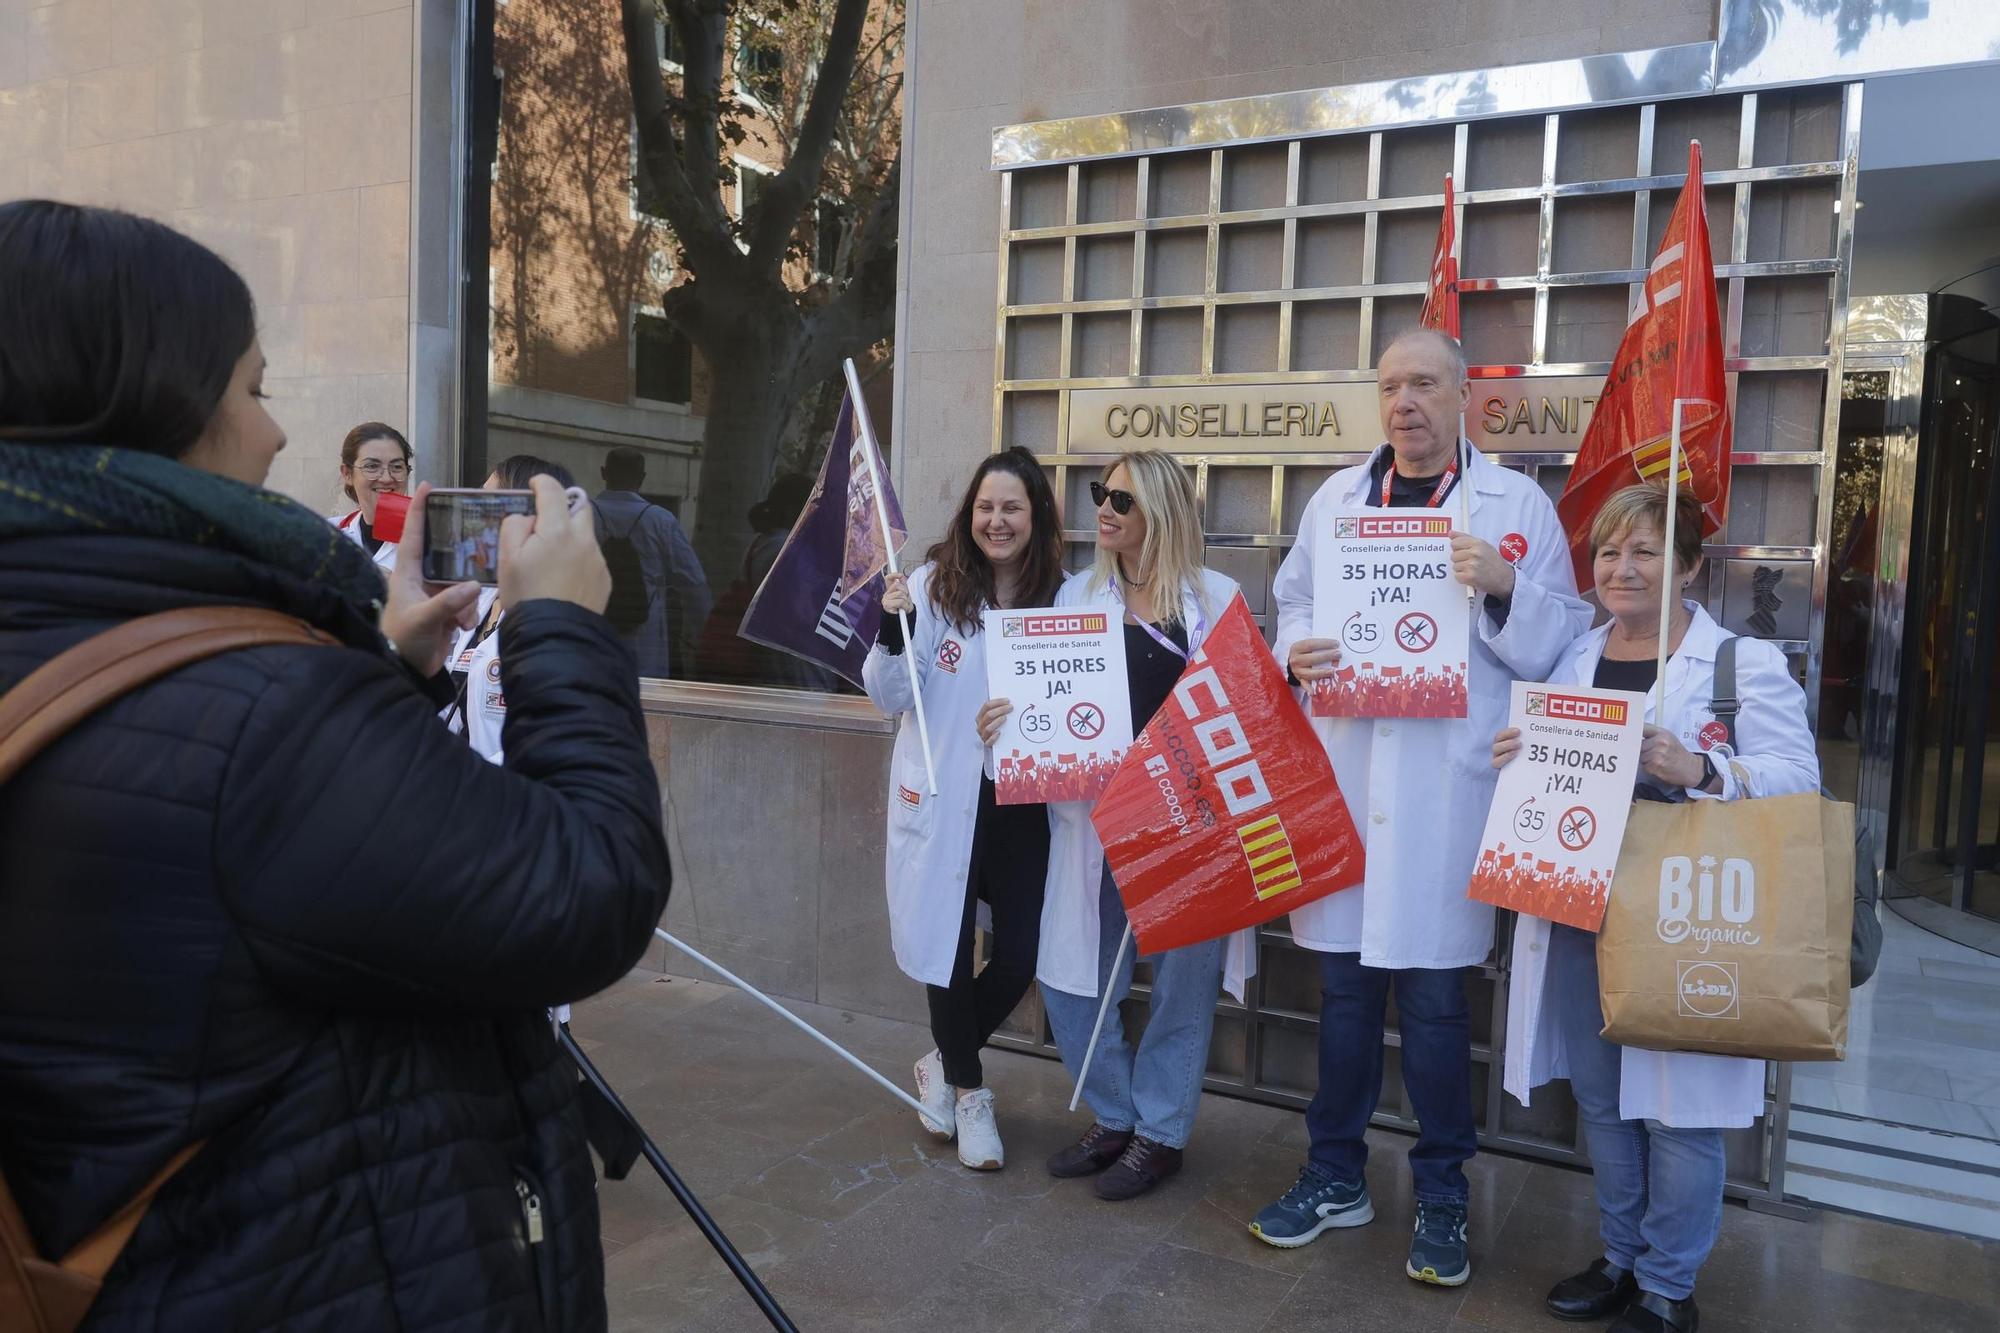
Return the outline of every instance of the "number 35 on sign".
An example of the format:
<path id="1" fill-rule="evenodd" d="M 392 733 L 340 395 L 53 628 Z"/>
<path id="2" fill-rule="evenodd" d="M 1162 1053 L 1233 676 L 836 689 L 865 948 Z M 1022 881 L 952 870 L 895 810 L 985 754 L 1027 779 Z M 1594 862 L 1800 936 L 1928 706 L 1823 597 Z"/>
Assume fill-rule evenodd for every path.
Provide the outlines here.
<path id="1" fill-rule="evenodd" d="M 1330 507 L 1322 512 L 1317 544 L 1313 636 L 1339 642 L 1342 656 L 1333 678 L 1314 683 L 1310 698 L 1314 715 L 1340 717 L 1464 717 L 1467 713 L 1466 677 L 1470 627 L 1465 590 L 1451 575 L 1451 517 L 1434 511 Z"/>

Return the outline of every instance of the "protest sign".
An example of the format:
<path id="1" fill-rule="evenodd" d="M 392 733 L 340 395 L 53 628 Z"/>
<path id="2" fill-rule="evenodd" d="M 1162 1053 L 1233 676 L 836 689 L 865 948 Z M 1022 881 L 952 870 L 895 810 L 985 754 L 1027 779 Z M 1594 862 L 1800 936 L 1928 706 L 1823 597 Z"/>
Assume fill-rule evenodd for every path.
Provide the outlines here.
<path id="1" fill-rule="evenodd" d="M 1465 589 L 1451 576 L 1451 517 L 1435 511 L 1399 511 L 1360 507 L 1328 507 L 1317 548 L 1330 573 L 1314 594 L 1313 637 L 1336 640 L 1342 646 L 1340 663 L 1333 677 L 1313 683 L 1310 708 L 1317 717 L 1464 717 L 1467 713 L 1466 677 L 1470 628 Z"/>
<path id="2" fill-rule="evenodd" d="M 1091 815 L 1143 954 L 1188 945 L 1256 925 L 1361 882 L 1364 851 L 1323 747 L 1303 713 L 1293 704 L 1285 681 L 1239 593 L 1200 646 L 1174 690 L 1135 741 Z"/>
<path id="3" fill-rule="evenodd" d="M 1010 698 L 1015 706 L 993 747 L 996 763 L 995 790 L 999 804 L 1095 799 L 1109 782 L 1133 737 L 1121 617 L 1114 610 L 1083 608 L 1046 609 L 989 611 L 984 614 L 989 698 Z"/>
<path id="4" fill-rule="evenodd" d="M 1468 894 L 1475 900 L 1594 932 L 1602 923 L 1632 801 L 1643 731 L 1643 696 L 1583 686 L 1551 686 L 1515 681 L 1508 726 L 1521 730 L 1522 750 L 1500 772 Z"/>

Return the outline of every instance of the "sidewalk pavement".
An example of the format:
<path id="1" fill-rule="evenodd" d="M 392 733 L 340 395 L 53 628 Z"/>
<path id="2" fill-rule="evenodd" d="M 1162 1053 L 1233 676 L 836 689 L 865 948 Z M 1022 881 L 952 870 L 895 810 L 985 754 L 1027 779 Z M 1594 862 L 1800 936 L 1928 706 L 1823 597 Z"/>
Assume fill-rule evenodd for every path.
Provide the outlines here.
<path id="1" fill-rule="evenodd" d="M 1540 1307 L 1548 1286 L 1598 1254 L 1589 1175 L 1563 1167 L 1483 1153 L 1471 1163 L 1473 1281 L 1456 1292 L 1412 1283 L 1402 1272 L 1412 1219 L 1405 1136 L 1372 1130 L 1368 1174 L 1378 1220 L 1290 1252 L 1267 1247 L 1246 1234 L 1247 1219 L 1289 1185 L 1304 1157 L 1304 1124 L 1298 1112 L 1206 1095 L 1182 1173 L 1149 1197 L 1116 1206 L 1096 1200 L 1087 1181 L 1054 1181 L 1041 1163 L 1089 1124 L 1086 1112 L 1067 1113 L 1068 1084 L 1058 1063 L 1007 1051 L 984 1055 L 1009 1163 L 1001 1173 L 972 1173 L 918 1127 L 914 1113 L 731 986 L 639 973 L 576 1011 L 572 1031 L 800 1328 L 811 1333 L 1205 1333 L 1336 1329 L 1409 1333 L 1562 1330 Z M 2000 1245 L 1824 1211 L 1798 1222 L 1731 1206 L 1698 1292 L 1706 1333 L 1874 1333 L 1882 1329 L 1985 1333 L 2000 1329 Z M 612 1329 L 753 1331 L 769 1327 L 643 1160 L 625 1181 L 600 1185 Z M 923 1027 L 794 1002 L 790 1007 L 900 1085 L 931 1044 Z"/>

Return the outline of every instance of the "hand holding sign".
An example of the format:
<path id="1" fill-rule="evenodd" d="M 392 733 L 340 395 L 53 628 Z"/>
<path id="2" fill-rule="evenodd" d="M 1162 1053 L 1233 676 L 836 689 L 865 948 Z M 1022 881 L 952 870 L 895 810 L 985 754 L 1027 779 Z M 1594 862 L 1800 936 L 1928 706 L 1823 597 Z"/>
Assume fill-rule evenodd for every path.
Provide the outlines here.
<path id="1" fill-rule="evenodd" d="M 1470 533 L 1456 532 L 1451 535 L 1451 555 L 1454 578 L 1461 584 L 1504 601 L 1511 597 L 1515 584 L 1515 568 L 1503 552 Z M 1518 534 L 1510 534 L 1510 539 L 1519 541 Z M 1525 553 L 1525 541 L 1521 541 L 1521 548 Z"/>
<path id="2" fill-rule="evenodd" d="M 1638 764 L 1642 703 L 1639 696 L 1581 686 L 1552 686 L 1515 682 L 1510 726 L 1494 736 L 1493 763 L 1501 771 L 1469 889 L 1470 898 L 1595 932 L 1602 921 L 1626 823 Z"/>

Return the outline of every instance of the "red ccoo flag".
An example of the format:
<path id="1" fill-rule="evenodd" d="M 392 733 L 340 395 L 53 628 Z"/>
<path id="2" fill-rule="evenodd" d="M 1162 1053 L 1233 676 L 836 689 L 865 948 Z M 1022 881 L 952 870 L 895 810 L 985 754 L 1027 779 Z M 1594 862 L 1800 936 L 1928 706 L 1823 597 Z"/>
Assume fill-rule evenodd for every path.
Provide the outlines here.
<path id="1" fill-rule="evenodd" d="M 1703 192 L 1699 142 L 1690 142 L 1688 177 L 1661 241 L 1661 247 L 1632 306 L 1625 331 L 1557 508 L 1569 539 L 1579 586 L 1589 587 L 1592 576 L 1588 534 L 1597 510 L 1613 492 L 1635 482 L 1663 479 L 1668 465 L 1674 401 L 1682 400 L 1681 468 L 1678 485 L 1690 487 L 1702 505 L 1704 538 L 1722 530 L 1726 517 L 1730 475 L 1731 425 L 1728 416 L 1722 338 Z"/>
<path id="2" fill-rule="evenodd" d="M 1429 286 L 1419 320 L 1423 327 L 1438 329 L 1455 339 L 1461 338 L 1458 288 L 1458 266 L 1454 220 L 1454 198 L 1452 177 L 1445 175 L 1444 206 L 1429 277 Z"/>
<path id="3" fill-rule="evenodd" d="M 1366 854 L 1323 748 L 1294 698 L 1239 593 L 1197 651 L 1175 688 L 1132 745 L 1090 814 L 1142 953 L 1154 953 L 1214 938 L 1264 922 L 1360 882 Z"/>

